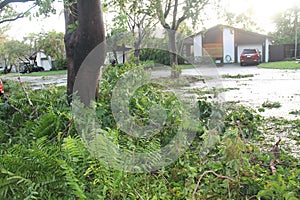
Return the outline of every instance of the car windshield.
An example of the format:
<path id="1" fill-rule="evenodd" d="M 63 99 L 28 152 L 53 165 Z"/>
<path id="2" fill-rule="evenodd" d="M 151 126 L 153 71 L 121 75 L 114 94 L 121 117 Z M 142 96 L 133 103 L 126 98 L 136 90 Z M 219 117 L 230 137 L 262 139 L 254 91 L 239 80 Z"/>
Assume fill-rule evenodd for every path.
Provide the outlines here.
<path id="1" fill-rule="evenodd" d="M 244 49 L 243 52 L 245 54 L 252 54 L 256 53 L 256 50 L 254 49 Z"/>

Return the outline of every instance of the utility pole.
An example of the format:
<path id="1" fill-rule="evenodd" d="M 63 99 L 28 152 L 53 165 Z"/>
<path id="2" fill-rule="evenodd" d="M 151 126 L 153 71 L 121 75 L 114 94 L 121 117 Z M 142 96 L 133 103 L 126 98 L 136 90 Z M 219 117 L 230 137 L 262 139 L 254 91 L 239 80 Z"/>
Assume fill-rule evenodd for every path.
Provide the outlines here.
<path id="1" fill-rule="evenodd" d="M 297 58 L 297 54 L 298 40 L 297 42 L 298 36 L 298 10 L 296 7 L 294 11 L 295 13 L 295 19 L 294 23 L 295 35 L 295 61 Z"/>
<path id="2" fill-rule="evenodd" d="M 297 58 L 297 49 L 298 43 L 297 39 L 298 35 L 298 28 L 296 24 L 295 33 L 295 61 Z"/>

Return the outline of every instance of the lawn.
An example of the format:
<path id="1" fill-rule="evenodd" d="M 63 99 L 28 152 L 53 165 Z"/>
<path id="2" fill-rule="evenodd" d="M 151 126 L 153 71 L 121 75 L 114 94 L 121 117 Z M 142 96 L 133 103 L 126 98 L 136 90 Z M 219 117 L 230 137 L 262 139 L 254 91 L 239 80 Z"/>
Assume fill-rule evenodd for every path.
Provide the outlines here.
<path id="1" fill-rule="evenodd" d="M 300 63 L 297 61 L 279 61 L 281 62 L 276 62 L 262 63 L 259 65 L 257 66 L 260 68 L 277 69 L 300 69 Z"/>
<path id="2" fill-rule="evenodd" d="M 60 75 L 67 74 L 67 70 L 59 70 L 55 71 L 49 71 L 35 72 L 28 74 L 21 74 L 21 76 L 45 76 Z"/>
<path id="3" fill-rule="evenodd" d="M 184 65 L 179 65 L 177 66 L 181 69 L 192 69 L 196 67 L 190 64 L 186 64 Z"/>

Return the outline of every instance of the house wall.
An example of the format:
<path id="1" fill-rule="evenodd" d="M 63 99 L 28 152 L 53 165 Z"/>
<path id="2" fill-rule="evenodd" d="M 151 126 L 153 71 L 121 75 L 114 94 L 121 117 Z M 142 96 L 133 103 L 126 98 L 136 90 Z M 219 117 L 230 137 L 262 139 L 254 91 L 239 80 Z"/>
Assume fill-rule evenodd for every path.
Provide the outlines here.
<path id="1" fill-rule="evenodd" d="M 37 66 L 45 68 L 43 69 L 47 71 L 51 70 L 52 66 L 51 61 L 51 59 L 46 56 L 43 52 L 38 52 L 37 55 L 36 60 Z"/>
<path id="2" fill-rule="evenodd" d="M 202 35 L 198 34 L 200 35 L 195 36 L 194 39 L 194 57 L 196 57 L 203 56 L 202 43 Z"/>
<path id="3" fill-rule="evenodd" d="M 264 58 L 265 58 L 264 62 L 269 62 L 269 45 L 271 44 L 269 40 L 267 39 L 269 38 L 266 38 L 265 43 L 265 54 Z"/>
<path id="4" fill-rule="evenodd" d="M 233 63 L 235 60 L 235 55 L 234 50 L 235 52 L 235 48 L 234 43 L 235 45 L 234 38 L 234 32 L 227 28 L 226 27 L 223 31 L 223 63 Z"/>
<path id="5" fill-rule="evenodd" d="M 262 50 L 262 45 L 260 44 L 251 44 L 247 45 L 238 45 L 237 49 L 238 53 L 237 55 L 238 57 L 238 63 L 240 63 L 240 56 L 243 50 L 243 49 L 252 48 L 250 49 L 254 48 L 253 49 L 255 48 L 259 50 L 260 52 L 264 52 Z"/>

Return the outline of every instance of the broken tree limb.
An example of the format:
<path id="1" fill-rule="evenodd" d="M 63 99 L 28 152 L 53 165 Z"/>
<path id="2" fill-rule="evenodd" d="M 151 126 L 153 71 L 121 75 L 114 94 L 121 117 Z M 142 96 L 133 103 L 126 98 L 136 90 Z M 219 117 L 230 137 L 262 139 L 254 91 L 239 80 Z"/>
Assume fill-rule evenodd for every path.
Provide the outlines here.
<path id="1" fill-rule="evenodd" d="M 231 181 L 234 182 L 236 181 L 232 178 L 227 176 L 217 174 L 215 171 L 208 170 L 210 171 L 206 171 L 202 173 L 198 180 L 193 192 L 192 196 L 192 200 L 195 200 L 195 195 L 202 179 L 206 174 L 211 173 L 217 177 L 218 178 L 226 179 Z"/>
<path id="2" fill-rule="evenodd" d="M 35 107 L 30 99 L 29 95 L 24 86 L 23 82 L 21 81 L 20 74 L 18 76 L 18 80 L 23 91 L 25 95 L 25 97 L 27 101 L 32 109 L 34 113 L 34 118 L 37 118 L 39 115 Z"/>
<path id="3" fill-rule="evenodd" d="M 281 141 L 281 139 L 279 139 L 275 144 L 272 149 L 272 154 L 273 152 L 274 159 L 271 160 L 269 165 L 272 175 L 275 175 L 277 170 L 276 165 L 276 161 L 279 155 L 279 144 Z"/>

